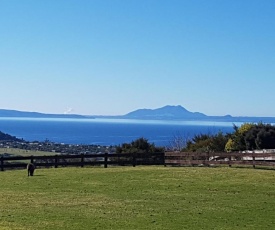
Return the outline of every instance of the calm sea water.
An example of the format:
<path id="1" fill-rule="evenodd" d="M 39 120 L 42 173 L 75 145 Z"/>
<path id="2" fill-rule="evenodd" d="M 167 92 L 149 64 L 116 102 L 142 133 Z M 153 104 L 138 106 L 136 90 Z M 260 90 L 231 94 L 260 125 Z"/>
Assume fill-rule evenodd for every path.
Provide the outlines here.
<path id="1" fill-rule="evenodd" d="M 233 131 L 233 124 L 230 122 L 216 122 L 194 121 L 150 121 L 138 120 L 116 119 L 51 119 L 13 118 L 0 118 L 0 131 L 23 139 L 29 141 L 43 141 L 47 139 L 53 142 L 71 144 L 81 144 L 112 145 L 118 145 L 124 143 L 128 143 L 138 138 L 142 137 L 146 138 L 151 142 L 158 146 L 169 146 L 172 140 L 177 136 L 190 138 L 196 134 L 202 133 L 213 134 L 221 131 L 225 133 Z"/>

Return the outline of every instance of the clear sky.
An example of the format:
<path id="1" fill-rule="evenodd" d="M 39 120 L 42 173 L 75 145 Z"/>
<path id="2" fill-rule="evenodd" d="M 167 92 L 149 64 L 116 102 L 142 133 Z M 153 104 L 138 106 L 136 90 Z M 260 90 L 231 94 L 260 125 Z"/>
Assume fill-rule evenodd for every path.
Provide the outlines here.
<path id="1" fill-rule="evenodd" d="M 62 113 L 66 112 L 90 115 L 121 115 L 140 108 L 157 108 L 167 105 L 180 105 L 193 112 L 198 111 L 210 115 L 257 116 L 275 116 L 275 0 L 270 0 L 0 0 L 0 76 L 1 82 L 0 99 L 0 108 L 49 113 Z"/>

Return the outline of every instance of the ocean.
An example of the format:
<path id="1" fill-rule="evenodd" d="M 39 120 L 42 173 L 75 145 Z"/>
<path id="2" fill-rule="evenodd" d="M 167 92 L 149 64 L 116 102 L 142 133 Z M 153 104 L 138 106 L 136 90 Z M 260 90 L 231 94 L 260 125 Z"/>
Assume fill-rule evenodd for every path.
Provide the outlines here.
<path id="1" fill-rule="evenodd" d="M 189 121 L 136 120 L 124 119 L 71 119 L 51 118 L 47 119 L 43 118 L 0 118 L 0 131 L 7 133 L 18 138 L 22 138 L 27 141 L 43 141 L 48 140 L 52 142 L 70 144 L 78 144 L 101 145 L 108 146 L 115 145 L 119 145 L 123 143 L 129 143 L 137 138 L 144 137 L 151 143 L 153 143 L 157 146 L 161 146 L 170 147 L 172 141 L 179 137 L 184 139 L 191 138 L 196 134 L 214 134 L 220 131 L 224 133 L 231 132 L 233 131 L 233 124 L 229 122 Z"/>

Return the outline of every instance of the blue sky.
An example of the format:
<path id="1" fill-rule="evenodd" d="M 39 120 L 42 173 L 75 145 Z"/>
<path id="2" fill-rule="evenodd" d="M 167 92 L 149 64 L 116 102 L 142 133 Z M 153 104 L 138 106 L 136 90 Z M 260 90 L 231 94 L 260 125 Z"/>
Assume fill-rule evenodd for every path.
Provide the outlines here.
<path id="1" fill-rule="evenodd" d="M 275 0 L 124 0 L 0 0 L 0 76 L 1 82 L 0 99 L 0 108 L 51 113 L 61 113 L 68 112 L 82 114 L 121 115 L 140 108 L 156 108 L 168 105 L 181 105 L 193 112 L 198 111 L 210 115 L 259 116 L 275 116 L 275 92 Z"/>

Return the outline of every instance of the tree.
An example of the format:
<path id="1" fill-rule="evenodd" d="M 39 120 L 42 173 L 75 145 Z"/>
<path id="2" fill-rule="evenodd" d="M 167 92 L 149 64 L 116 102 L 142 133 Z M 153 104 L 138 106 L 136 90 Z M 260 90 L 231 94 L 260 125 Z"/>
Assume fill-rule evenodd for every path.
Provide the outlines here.
<path id="1" fill-rule="evenodd" d="M 225 146 L 228 141 L 229 137 L 229 135 L 227 134 L 224 135 L 222 132 L 219 132 L 219 133 L 213 136 L 212 136 L 211 140 L 210 149 L 212 152 L 221 152 L 225 151 Z"/>
<path id="2" fill-rule="evenodd" d="M 214 135 L 206 134 L 202 134 L 196 135 L 191 139 L 193 140 L 188 141 L 186 147 L 183 151 L 198 152 L 222 152 L 225 150 L 225 146 L 228 141 L 228 135 L 225 135 L 221 132 L 218 133 Z"/>
<path id="3" fill-rule="evenodd" d="M 269 124 L 263 126 L 262 127 L 257 134 L 257 136 L 255 140 L 256 145 L 258 149 L 271 149 L 275 148 L 275 127 Z"/>
<path id="4" fill-rule="evenodd" d="M 231 134 L 229 139 L 225 146 L 225 150 L 228 151 L 239 151 L 247 149 L 247 145 L 245 137 L 249 130 L 251 130 L 254 126 L 254 124 L 250 123 L 244 123 L 244 124 L 239 127 L 238 127 L 234 124 L 233 126 L 234 132 Z"/>
<path id="5" fill-rule="evenodd" d="M 171 141 L 169 141 L 169 144 L 168 149 L 172 150 L 173 151 L 181 151 L 186 147 L 188 142 L 190 139 L 190 137 L 186 134 L 182 134 L 178 133 L 174 135 Z"/>
<path id="6" fill-rule="evenodd" d="M 116 152 L 119 153 L 150 153 L 163 152 L 164 150 L 164 149 L 160 147 L 156 147 L 154 144 L 150 144 L 147 139 L 146 139 L 142 137 L 133 141 L 129 144 L 130 143 L 124 143 L 120 146 L 117 147 Z"/>
<path id="7" fill-rule="evenodd" d="M 235 126 L 234 125 L 234 130 L 235 130 L 228 141 L 226 145 L 226 150 L 229 151 L 241 151 L 245 150 L 266 149 L 270 149 L 275 148 L 275 127 L 270 124 L 265 124 L 261 123 L 255 124 L 250 123 L 246 123 L 239 127 Z"/>

